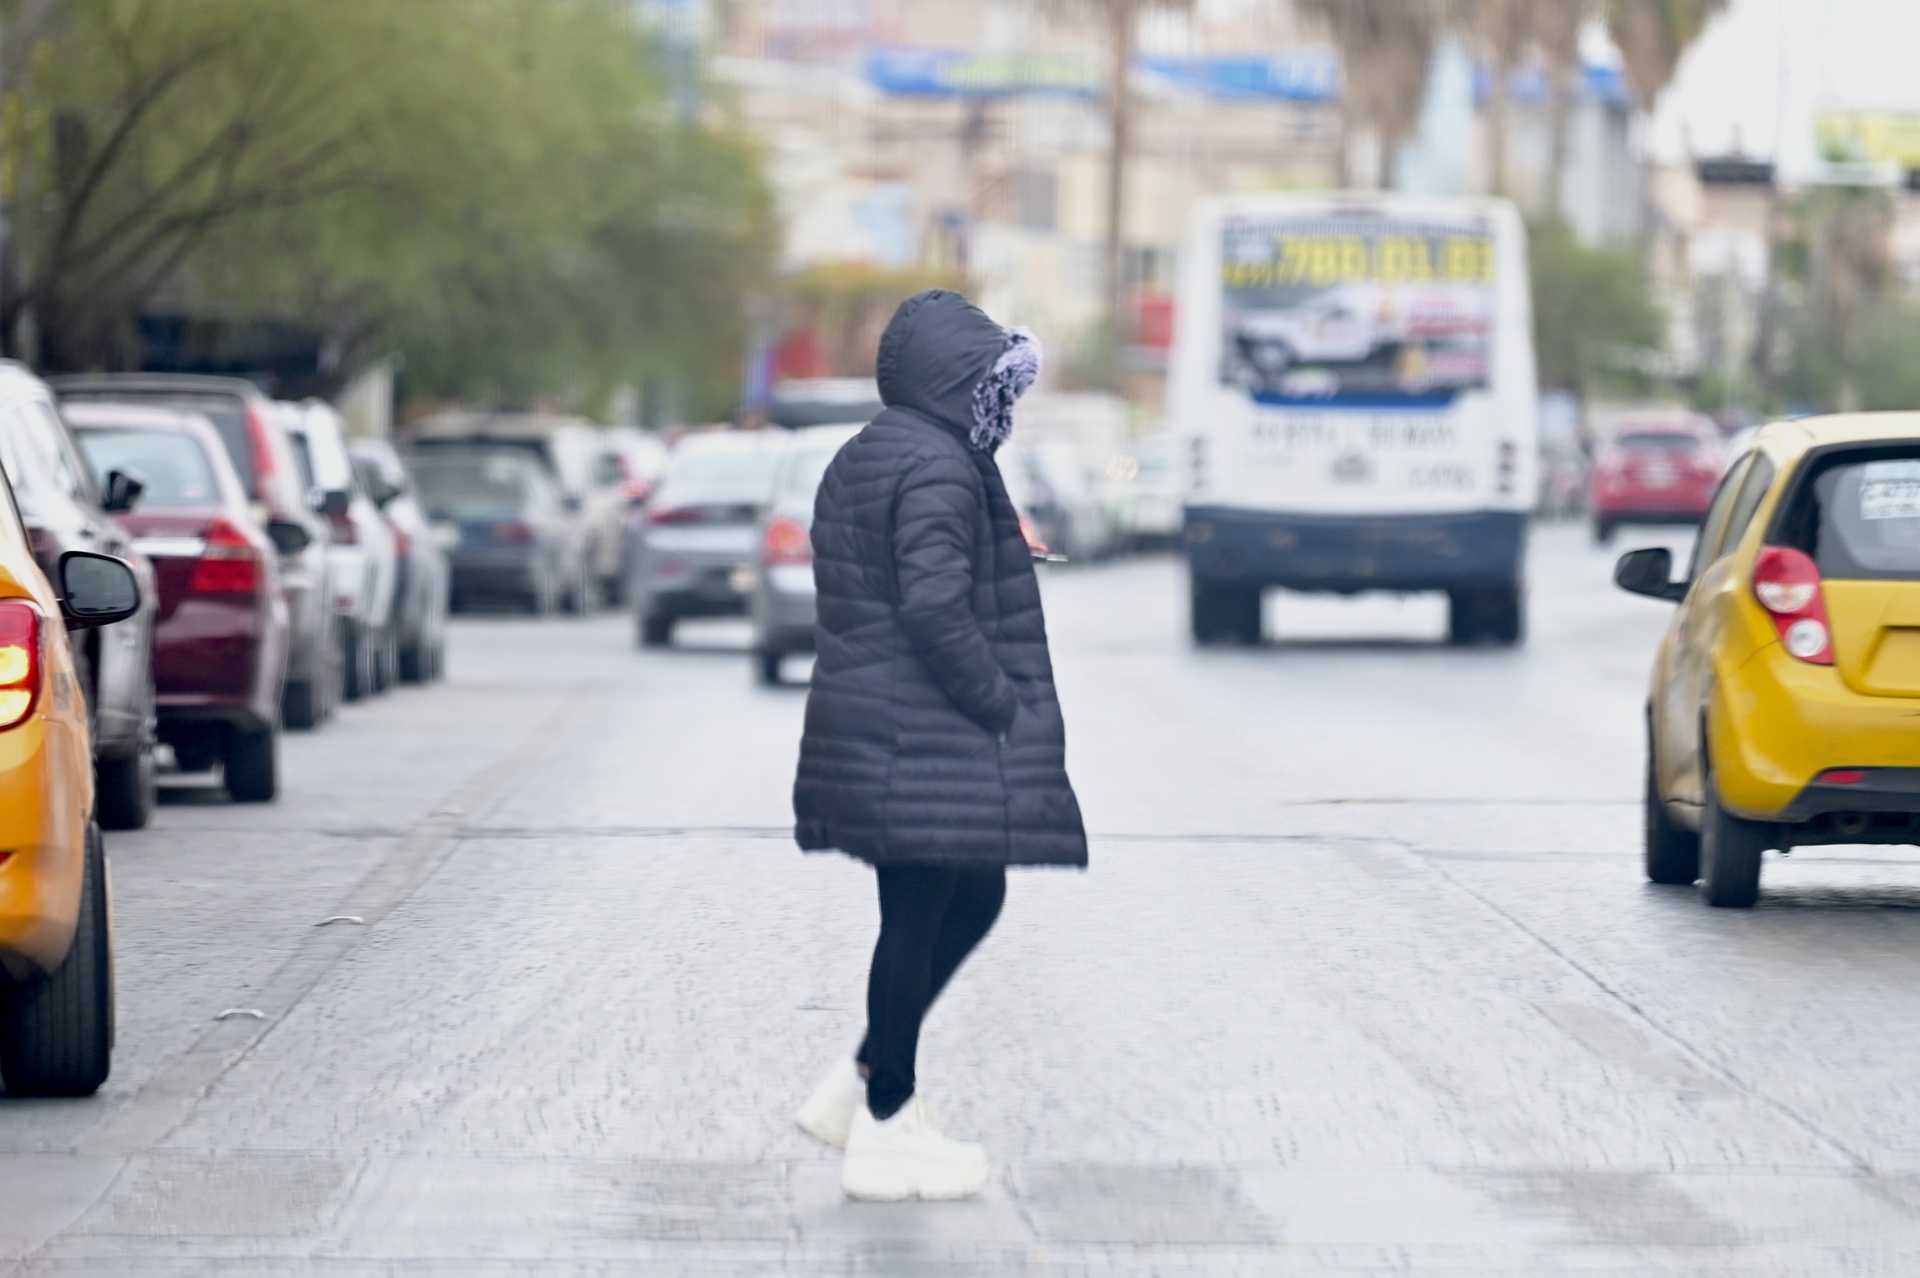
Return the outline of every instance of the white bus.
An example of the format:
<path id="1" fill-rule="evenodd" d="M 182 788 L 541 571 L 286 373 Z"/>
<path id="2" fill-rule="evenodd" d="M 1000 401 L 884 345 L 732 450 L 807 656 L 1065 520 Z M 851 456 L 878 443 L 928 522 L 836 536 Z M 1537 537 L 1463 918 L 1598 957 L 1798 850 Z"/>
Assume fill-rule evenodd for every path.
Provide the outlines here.
<path id="1" fill-rule="evenodd" d="M 1523 634 L 1526 521 L 1537 486 L 1536 380 L 1523 223 L 1510 203 L 1494 199 L 1327 193 L 1226 196 L 1202 205 L 1184 249 L 1167 407 L 1188 466 L 1184 542 L 1191 573 L 1193 634 L 1199 643 L 1260 642 L 1262 590 L 1447 592 L 1453 641 L 1517 643 Z"/>

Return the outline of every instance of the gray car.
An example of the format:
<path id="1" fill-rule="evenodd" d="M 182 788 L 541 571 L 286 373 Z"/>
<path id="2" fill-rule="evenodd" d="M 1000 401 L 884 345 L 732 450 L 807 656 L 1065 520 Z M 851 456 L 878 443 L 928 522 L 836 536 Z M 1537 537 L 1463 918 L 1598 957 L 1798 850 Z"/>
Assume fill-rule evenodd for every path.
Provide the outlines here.
<path id="1" fill-rule="evenodd" d="M 710 432 L 688 436 L 678 444 L 636 534 L 631 587 L 641 643 L 647 646 L 669 645 L 677 621 L 683 617 L 744 615 L 763 509 L 771 496 L 774 474 L 789 438 L 784 430 Z"/>
<path id="2" fill-rule="evenodd" d="M 410 458 L 410 466 L 420 499 L 446 557 L 451 577 L 451 609 L 457 613 L 482 600 L 508 600 L 539 616 L 554 613 L 579 574 L 579 554 L 570 516 L 545 468 L 523 450 L 488 446 L 466 448 L 438 447 Z"/>
<path id="3" fill-rule="evenodd" d="M 757 679 L 767 686 L 779 685 L 785 656 L 813 651 L 816 611 L 810 529 L 816 495 L 827 468 L 842 446 L 862 428 L 858 423 L 810 427 L 795 431 L 776 473 L 772 495 L 756 539 L 749 610 L 754 629 L 752 651 Z"/>

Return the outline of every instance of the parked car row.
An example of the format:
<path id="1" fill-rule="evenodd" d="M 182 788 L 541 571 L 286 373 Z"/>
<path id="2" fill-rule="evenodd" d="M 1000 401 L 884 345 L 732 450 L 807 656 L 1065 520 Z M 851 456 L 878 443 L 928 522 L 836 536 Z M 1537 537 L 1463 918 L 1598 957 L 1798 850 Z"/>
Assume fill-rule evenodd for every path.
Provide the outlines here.
<path id="1" fill-rule="evenodd" d="M 683 436 L 665 456 L 660 480 L 639 490 L 629 522 L 626 587 L 641 647 L 670 646 L 679 623 L 688 618 L 742 616 L 752 623 L 751 651 L 757 680 L 778 685 L 789 657 L 812 652 L 815 615 L 810 527 L 817 490 L 832 458 L 864 422 L 831 422 L 784 429 L 702 431 Z M 1056 561 L 1090 559 L 1118 550 L 1170 546 L 1178 536 L 1181 516 L 1178 470 L 1172 444 L 1157 438 L 1139 441 L 1096 472 L 1078 450 L 1061 441 L 1009 446 L 999 452 L 1000 469 L 1035 555 Z"/>
<path id="2" fill-rule="evenodd" d="M 442 671 L 449 571 L 400 457 L 384 441 L 348 440 L 341 417 L 322 402 L 278 403 L 245 379 L 165 375 L 86 375 L 42 381 L 16 363 L 0 363 L 0 705 L 0 1078 L 10 1095 L 89 1095 L 107 1077 L 114 1034 L 110 899 L 102 829 L 137 829 L 150 819 L 162 746 L 183 773 L 218 771 L 234 802 L 268 802 L 278 794 L 280 732 L 322 724 L 342 701 L 369 696 L 397 680 L 430 681 Z"/>

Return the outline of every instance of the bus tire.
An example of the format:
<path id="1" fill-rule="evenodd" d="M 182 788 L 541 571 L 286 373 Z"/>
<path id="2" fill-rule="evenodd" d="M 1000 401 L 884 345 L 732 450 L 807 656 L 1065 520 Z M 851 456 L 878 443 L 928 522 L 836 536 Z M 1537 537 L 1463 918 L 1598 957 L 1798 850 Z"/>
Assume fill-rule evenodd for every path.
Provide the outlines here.
<path id="1" fill-rule="evenodd" d="M 1195 584 L 1192 593 L 1191 625 L 1195 643 L 1205 646 L 1235 644 L 1243 646 L 1258 646 L 1262 635 L 1261 593 L 1257 588 L 1218 587 Z"/>
<path id="2" fill-rule="evenodd" d="M 1502 646 L 1518 645 L 1524 637 L 1525 598 L 1523 588 L 1516 584 L 1488 589 L 1455 590 L 1449 592 L 1449 642 L 1458 645 L 1472 644 L 1484 639 Z"/>

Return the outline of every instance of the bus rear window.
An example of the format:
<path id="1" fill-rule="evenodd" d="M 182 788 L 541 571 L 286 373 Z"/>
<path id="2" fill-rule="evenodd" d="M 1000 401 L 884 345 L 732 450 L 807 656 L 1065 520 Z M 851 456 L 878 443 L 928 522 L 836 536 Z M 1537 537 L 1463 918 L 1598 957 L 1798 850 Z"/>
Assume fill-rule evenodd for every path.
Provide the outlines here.
<path id="1" fill-rule="evenodd" d="M 1817 458 L 1810 473 L 1796 484 L 1791 506 L 1784 514 L 1778 539 L 1812 555 L 1823 577 L 1831 579 L 1920 579 L 1920 444 Z"/>

